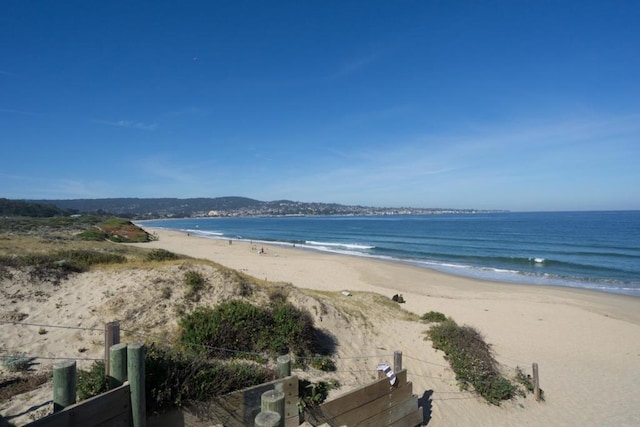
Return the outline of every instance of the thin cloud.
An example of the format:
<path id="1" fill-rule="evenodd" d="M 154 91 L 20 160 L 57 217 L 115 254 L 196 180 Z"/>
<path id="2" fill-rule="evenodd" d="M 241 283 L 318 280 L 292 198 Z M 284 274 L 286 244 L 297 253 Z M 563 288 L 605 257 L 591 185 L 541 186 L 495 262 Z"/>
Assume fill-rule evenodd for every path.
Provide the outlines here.
<path id="1" fill-rule="evenodd" d="M 150 124 L 146 123 L 127 120 L 110 121 L 104 120 L 94 120 L 95 123 L 103 124 L 115 127 L 129 128 L 148 131 L 155 131 L 158 127 L 158 123 L 152 123 Z"/>

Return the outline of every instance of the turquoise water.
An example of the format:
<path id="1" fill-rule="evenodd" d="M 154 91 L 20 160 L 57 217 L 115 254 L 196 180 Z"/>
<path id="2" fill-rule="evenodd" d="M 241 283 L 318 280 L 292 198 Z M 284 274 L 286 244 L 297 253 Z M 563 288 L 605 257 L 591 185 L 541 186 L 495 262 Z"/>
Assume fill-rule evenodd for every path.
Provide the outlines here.
<path id="1" fill-rule="evenodd" d="M 214 218 L 145 221 L 143 226 L 182 230 L 205 238 L 236 239 L 260 241 L 340 254 L 384 259 L 407 263 L 457 275 L 505 282 L 576 287 L 608 292 L 640 296 L 640 211 L 597 212 L 503 213 L 463 215 L 307 217 Z"/>

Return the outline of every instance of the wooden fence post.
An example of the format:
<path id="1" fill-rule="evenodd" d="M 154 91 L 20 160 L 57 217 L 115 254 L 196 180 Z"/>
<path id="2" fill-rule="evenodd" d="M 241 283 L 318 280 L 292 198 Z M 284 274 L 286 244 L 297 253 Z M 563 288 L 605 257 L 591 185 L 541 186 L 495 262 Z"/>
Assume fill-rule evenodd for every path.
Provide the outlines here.
<path id="1" fill-rule="evenodd" d="M 115 321 L 105 323 L 105 373 L 108 378 L 110 374 L 110 348 L 114 345 L 120 343 L 120 331 L 119 322 Z"/>
<path id="2" fill-rule="evenodd" d="M 284 392 L 276 390 L 271 390 L 266 392 L 261 395 L 261 412 L 274 412 L 280 415 L 280 421 L 276 426 L 284 427 L 284 414 L 285 396 Z"/>
<path id="3" fill-rule="evenodd" d="M 257 427 L 277 427 L 281 425 L 281 417 L 279 413 L 268 411 L 262 411 L 255 417 L 254 426 Z"/>
<path id="4" fill-rule="evenodd" d="M 396 350 L 398 351 L 394 351 L 394 365 L 393 369 L 396 373 L 401 371 L 403 369 L 402 364 L 402 351 Z"/>
<path id="5" fill-rule="evenodd" d="M 146 412 L 145 389 L 145 345 L 138 343 L 134 344 L 129 344 L 127 348 L 127 375 L 130 386 L 131 394 L 132 422 L 133 427 L 146 427 Z"/>
<path id="6" fill-rule="evenodd" d="M 535 400 L 539 402 L 540 400 L 540 387 L 539 380 L 538 365 L 537 363 L 533 363 L 532 368 L 533 372 L 533 376 L 534 396 Z"/>
<path id="7" fill-rule="evenodd" d="M 279 379 L 287 377 L 291 375 L 291 359 L 289 355 L 282 355 L 277 357 L 277 375 Z"/>
<path id="8" fill-rule="evenodd" d="M 75 403 L 76 399 L 77 374 L 76 369 L 76 360 L 67 360 L 53 365 L 53 396 L 54 412 L 57 412 Z"/>
<path id="9" fill-rule="evenodd" d="M 120 343 L 112 346 L 110 349 L 109 370 L 110 373 L 108 377 L 109 385 L 109 389 L 113 389 L 122 385 L 127 379 L 127 344 Z"/>

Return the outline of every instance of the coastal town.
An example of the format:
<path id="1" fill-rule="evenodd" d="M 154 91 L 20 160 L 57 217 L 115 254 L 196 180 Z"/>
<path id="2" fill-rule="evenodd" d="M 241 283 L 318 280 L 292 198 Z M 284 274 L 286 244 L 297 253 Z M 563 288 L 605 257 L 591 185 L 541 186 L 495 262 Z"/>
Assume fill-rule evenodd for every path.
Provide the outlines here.
<path id="1" fill-rule="evenodd" d="M 328 216 L 332 215 L 351 216 L 399 215 L 463 214 L 491 213 L 504 211 L 472 209 L 442 208 L 386 207 L 375 207 L 355 205 L 344 205 L 335 203 L 303 202 L 286 200 L 270 201 L 263 201 L 242 197 L 218 197 L 216 198 L 194 198 L 188 199 L 166 198 L 120 198 L 57 200 L 36 200 L 30 201 L 80 213 L 89 213 L 110 214 L 133 219 L 220 217 L 296 216 Z"/>

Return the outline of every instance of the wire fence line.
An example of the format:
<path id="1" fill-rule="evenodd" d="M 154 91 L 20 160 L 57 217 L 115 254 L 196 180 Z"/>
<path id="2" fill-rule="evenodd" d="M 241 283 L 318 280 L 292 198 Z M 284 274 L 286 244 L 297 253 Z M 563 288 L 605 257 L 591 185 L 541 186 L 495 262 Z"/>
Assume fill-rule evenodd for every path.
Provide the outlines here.
<path id="1" fill-rule="evenodd" d="M 63 329 L 78 330 L 91 331 L 95 331 L 104 332 L 104 328 L 93 328 L 72 326 L 58 325 L 45 324 L 35 323 L 19 322 L 15 321 L 6 321 L 0 320 L 0 324 L 11 324 L 17 326 L 24 326 L 43 327 Z"/>
<path id="2" fill-rule="evenodd" d="M 221 352 L 263 358 L 268 360 L 276 358 L 281 355 L 274 355 L 263 352 L 253 352 L 212 346 L 169 339 L 166 335 L 159 335 L 141 332 L 136 330 L 120 329 L 122 333 L 144 338 L 153 342 L 158 341 L 170 345 L 181 345 L 200 348 L 215 352 Z M 23 352 L 9 350 L 1 348 L 0 360 L 6 360 L 17 355 L 30 359 L 55 360 L 104 361 L 106 358 L 49 356 L 27 354 Z M 295 358 L 304 361 L 327 359 L 337 361 L 343 361 L 363 359 L 375 359 L 379 361 L 394 357 L 394 353 L 385 353 L 381 354 L 366 354 L 350 356 L 295 356 Z M 26 327 L 53 328 L 98 332 L 105 333 L 105 328 L 95 328 L 86 327 L 12 321 L 0 321 L 0 324 Z M 314 372 L 320 374 L 359 374 L 376 372 L 378 369 L 336 369 L 332 371 L 310 368 L 305 369 L 295 369 L 291 371 L 299 374 Z M 435 367 L 450 370 L 450 366 L 422 359 L 403 353 L 401 357 L 428 367 Z M 413 370 L 406 374 L 411 377 L 434 379 L 446 383 L 451 383 L 451 379 L 446 379 L 438 376 L 418 373 Z M 526 372 L 530 368 L 514 367 L 503 365 L 515 371 Z M 465 391 L 458 392 L 444 391 L 438 391 L 438 393 L 470 393 Z M 508 360 L 517 361 L 512 359 L 501 357 Z M 363 385 L 359 381 L 356 385 Z M 198 360 L 194 356 L 194 361 Z"/>
<path id="3" fill-rule="evenodd" d="M 104 361 L 104 358 L 94 358 L 82 357 L 70 356 L 66 357 L 60 356 L 56 357 L 50 356 L 30 355 L 32 354 L 21 353 L 16 351 L 16 352 L 11 353 L 4 355 L 0 355 L 0 359 L 6 360 L 11 359 L 19 355 L 24 358 L 28 359 L 57 360 L 68 360 L 91 361 Z"/>

